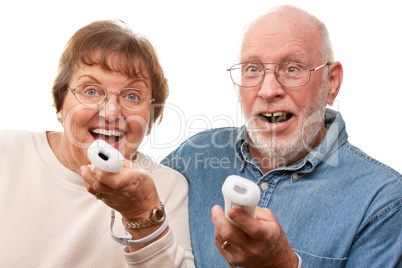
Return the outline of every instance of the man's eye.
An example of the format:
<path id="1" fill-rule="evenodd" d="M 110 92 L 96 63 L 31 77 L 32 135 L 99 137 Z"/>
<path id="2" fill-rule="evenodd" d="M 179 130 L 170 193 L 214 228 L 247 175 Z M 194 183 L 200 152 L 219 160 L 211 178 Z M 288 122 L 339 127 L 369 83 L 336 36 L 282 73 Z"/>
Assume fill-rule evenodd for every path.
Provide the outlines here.
<path id="1" fill-rule="evenodd" d="M 298 72 L 300 70 L 298 68 L 293 66 L 294 67 L 288 67 L 285 71 L 285 72 L 292 73 Z"/>
<path id="2" fill-rule="evenodd" d="M 246 71 L 249 72 L 259 72 L 260 70 L 255 66 L 250 66 L 248 67 L 247 67 Z"/>

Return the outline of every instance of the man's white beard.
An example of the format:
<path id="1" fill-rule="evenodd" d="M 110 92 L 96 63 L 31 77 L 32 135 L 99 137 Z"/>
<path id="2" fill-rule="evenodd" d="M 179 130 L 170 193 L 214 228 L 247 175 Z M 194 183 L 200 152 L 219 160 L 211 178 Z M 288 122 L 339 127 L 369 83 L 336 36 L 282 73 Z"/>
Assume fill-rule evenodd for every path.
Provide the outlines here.
<path id="1" fill-rule="evenodd" d="M 323 129 L 324 125 L 326 102 L 328 87 L 327 81 L 324 81 L 318 94 L 313 103 L 307 103 L 299 114 L 303 114 L 307 116 L 307 119 L 298 123 L 297 130 L 289 137 L 281 138 L 275 135 L 271 135 L 268 137 L 264 135 L 265 129 L 257 129 L 255 118 L 249 118 L 246 123 L 248 133 L 250 140 L 250 146 L 258 150 L 262 157 L 271 162 L 275 161 L 278 165 L 286 165 L 295 161 L 303 152 L 307 153 L 315 148 L 310 148 L 313 142 L 317 140 Z M 288 111 L 292 107 L 285 107 Z M 275 109 L 280 110 L 277 106 L 275 104 Z"/>

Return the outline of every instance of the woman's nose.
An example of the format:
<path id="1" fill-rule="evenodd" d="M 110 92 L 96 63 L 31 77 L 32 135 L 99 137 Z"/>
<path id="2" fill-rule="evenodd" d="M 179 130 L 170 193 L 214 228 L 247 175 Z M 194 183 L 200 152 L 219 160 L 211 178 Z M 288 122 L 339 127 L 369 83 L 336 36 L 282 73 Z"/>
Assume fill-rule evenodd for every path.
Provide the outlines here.
<path id="1" fill-rule="evenodd" d="M 99 114 L 100 116 L 105 118 L 106 120 L 111 121 L 117 120 L 121 115 L 121 108 L 117 100 L 117 95 L 113 96 L 112 94 L 100 107 Z"/>

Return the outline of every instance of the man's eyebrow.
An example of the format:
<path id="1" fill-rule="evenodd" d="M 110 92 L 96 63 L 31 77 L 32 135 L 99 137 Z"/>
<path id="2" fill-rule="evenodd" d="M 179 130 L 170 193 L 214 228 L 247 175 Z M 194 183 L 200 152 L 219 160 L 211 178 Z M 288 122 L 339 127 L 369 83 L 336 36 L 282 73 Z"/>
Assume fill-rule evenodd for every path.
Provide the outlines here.
<path id="1" fill-rule="evenodd" d="M 239 60 L 240 58 L 240 62 L 265 63 L 271 63 L 292 62 L 296 62 L 303 63 L 307 64 L 308 57 L 305 53 L 297 52 L 285 53 L 276 57 L 275 56 L 275 60 L 270 60 L 272 61 L 268 62 L 262 59 L 264 58 L 256 54 L 246 54 L 240 55 Z"/>
<path id="2" fill-rule="evenodd" d="M 296 53 L 291 53 L 283 56 L 283 61 L 281 62 L 296 62 L 305 63 L 306 60 L 308 60 L 308 58 L 306 54 L 298 52 L 294 52 Z"/>

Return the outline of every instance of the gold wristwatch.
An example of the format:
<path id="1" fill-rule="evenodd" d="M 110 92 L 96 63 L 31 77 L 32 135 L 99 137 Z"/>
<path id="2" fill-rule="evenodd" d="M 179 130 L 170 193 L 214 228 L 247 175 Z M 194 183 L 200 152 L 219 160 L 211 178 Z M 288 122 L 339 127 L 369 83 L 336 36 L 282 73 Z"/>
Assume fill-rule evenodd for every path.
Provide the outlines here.
<path id="1" fill-rule="evenodd" d="M 129 229 L 142 228 L 162 223 L 165 218 L 165 213 L 164 204 L 160 201 L 160 206 L 151 210 L 150 218 L 147 220 L 139 222 L 129 222 L 122 220 L 123 225 L 127 228 Z"/>

